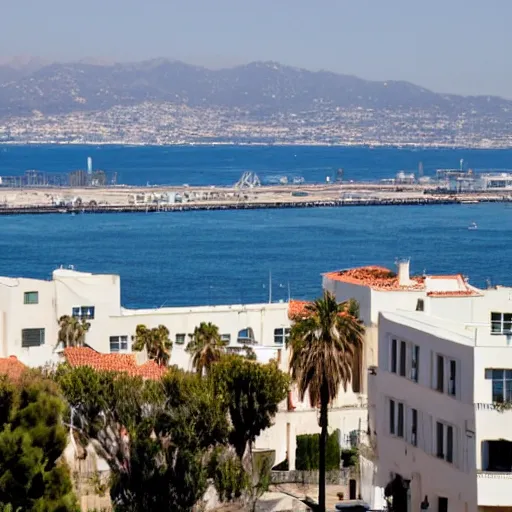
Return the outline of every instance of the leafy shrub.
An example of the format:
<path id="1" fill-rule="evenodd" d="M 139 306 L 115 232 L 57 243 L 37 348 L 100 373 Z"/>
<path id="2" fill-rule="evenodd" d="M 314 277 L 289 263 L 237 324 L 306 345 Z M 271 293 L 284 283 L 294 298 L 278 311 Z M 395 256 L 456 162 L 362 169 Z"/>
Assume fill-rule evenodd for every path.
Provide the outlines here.
<path id="1" fill-rule="evenodd" d="M 304 471 L 313 471 L 319 469 L 319 434 L 306 434 L 297 436 L 296 461 L 296 469 Z M 339 469 L 340 461 L 339 431 L 337 430 L 328 436 L 326 444 L 326 470 L 332 470 Z"/>
<path id="2" fill-rule="evenodd" d="M 215 488 L 222 502 L 229 502 L 240 498 L 249 487 L 250 482 L 249 477 L 244 468 L 240 459 L 233 454 L 226 451 L 222 452 L 216 451 L 212 457 L 210 464 L 210 476 L 212 477 Z"/>

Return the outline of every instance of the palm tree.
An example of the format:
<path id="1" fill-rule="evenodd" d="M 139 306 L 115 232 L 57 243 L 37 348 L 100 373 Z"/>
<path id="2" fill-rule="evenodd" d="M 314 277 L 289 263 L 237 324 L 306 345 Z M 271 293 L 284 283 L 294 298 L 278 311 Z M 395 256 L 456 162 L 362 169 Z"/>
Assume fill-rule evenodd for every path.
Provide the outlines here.
<path id="1" fill-rule="evenodd" d="M 308 394 L 311 405 L 320 407 L 319 425 L 321 429 L 319 448 L 319 493 L 318 508 L 320 512 L 325 512 L 325 454 L 328 431 L 328 406 L 335 400 L 341 384 L 345 391 L 352 378 L 352 365 L 357 351 L 362 349 L 364 327 L 358 317 L 358 303 L 352 300 L 339 304 L 331 293 L 325 291 L 323 297 L 306 306 L 305 318 L 297 319 L 293 325 L 288 344 L 291 350 L 290 367 L 292 380 L 297 386 L 301 402 Z"/>
<path id="2" fill-rule="evenodd" d="M 144 325 L 141 324 L 136 327 L 136 335 L 131 337 L 134 342 L 132 347 L 134 351 L 141 351 L 146 348 L 148 359 L 153 360 L 160 366 L 167 366 L 171 356 L 172 343 L 169 337 L 169 330 L 163 324 L 155 328 L 149 329 Z"/>
<path id="3" fill-rule="evenodd" d="M 58 337 L 58 344 L 62 343 L 64 348 L 73 347 L 84 347 L 86 334 L 90 328 L 90 324 L 83 319 L 79 319 L 75 317 L 67 315 L 62 315 L 58 321 L 59 328 Z"/>
<path id="4" fill-rule="evenodd" d="M 228 344 L 220 336 L 218 327 L 210 322 L 202 322 L 199 326 L 195 328 L 193 334 L 190 335 L 191 339 L 185 350 L 192 355 L 192 364 L 198 374 L 202 375 L 204 370 L 208 373 L 212 365 L 221 358 L 224 347 Z"/>

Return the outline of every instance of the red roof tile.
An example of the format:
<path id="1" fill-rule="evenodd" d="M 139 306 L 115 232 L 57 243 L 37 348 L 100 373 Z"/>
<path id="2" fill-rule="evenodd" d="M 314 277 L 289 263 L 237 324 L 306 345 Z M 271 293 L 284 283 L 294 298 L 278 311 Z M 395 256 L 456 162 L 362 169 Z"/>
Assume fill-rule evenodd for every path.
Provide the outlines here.
<path id="1" fill-rule="evenodd" d="M 10 379 L 16 380 L 20 378 L 27 368 L 24 364 L 19 361 L 16 356 L 11 356 L 7 358 L 0 358 L 0 374 L 7 375 Z"/>
<path id="2" fill-rule="evenodd" d="M 368 266 L 341 271 L 337 271 L 324 274 L 328 279 L 363 286 L 368 286 L 376 290 L 392 291 L 409 290 L 420 290 L 424 289 L 424 278 L 416 276 L 410 278 L 413 284 L 406 286 L 400 286 L 397 275 L 387 268 L 379 266 Z"/>
<path id="3" fill-rule="evenodd" d="M 288 307 L 288 316 L 290 320 L 297 320 L 303 318 L 307 316 L 307 311 L 306 306 L 311 303 L 307 301 L 295 300 L 290 300 Z"/>
<path id="4" fill-rule="evenodd" d="M 88 366 L 94 369 L 99 370 L 125 372 L 133 376 L 140 376 L 144 378 L 152 379 L 156 380 L 162 377 L 168 368 L 159 366 L 153 361 L 149 361 L 141 365 L 137 365 L 135 354 L 105 354 L 99 353 L 88 347 L 72 347 L 64 349 L 64 356 L 69 364 L 74 367 L 81 366 Z"/>
<path id="5" fill-rule="evenodd" d="M 313 303 L 308 301 L 294 300 L 290 300 L 288 308 L 288 316 L 290 320 L 294 321 L 298 321 L 302 319 L 307 318 L 310 313 L 308 310 L 307 306 Z M 348 312 L 343 311 L 339 313 L 339 316 L 348 316 Z"/>

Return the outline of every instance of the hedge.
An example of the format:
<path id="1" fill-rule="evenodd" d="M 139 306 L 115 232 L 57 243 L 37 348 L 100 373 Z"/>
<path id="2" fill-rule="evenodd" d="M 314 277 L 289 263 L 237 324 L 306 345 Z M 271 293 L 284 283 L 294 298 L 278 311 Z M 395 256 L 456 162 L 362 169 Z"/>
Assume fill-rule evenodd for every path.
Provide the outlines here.
<path id="1" fill-rule="evenodd" d="M 319 434 L 307 434 L 297 436 L 296 459 L 296 469 L 303 471 L 319 470 Z M 339 441 L 339 429 L 328 435 L 326 446 L 326 471 L 333 470 L 340 468 L 341 455 Z"/>

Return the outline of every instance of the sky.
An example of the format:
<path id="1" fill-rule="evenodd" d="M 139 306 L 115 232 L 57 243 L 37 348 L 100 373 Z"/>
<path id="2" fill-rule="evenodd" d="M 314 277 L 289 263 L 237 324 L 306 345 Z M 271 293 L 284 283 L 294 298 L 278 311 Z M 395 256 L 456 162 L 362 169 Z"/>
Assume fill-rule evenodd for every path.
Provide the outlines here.
<path id="1" fill-rule="evenodd" d="M 272 61 L 313 70 L 323 69 L 373 80 L 406 80 L 439 92 L 494 95 L 512 98 L 512 68 L 509 64 L 512 45 L 512 0 L 158 0 L 0 0 L 0 59 L 21 55 L 42 57 L 49 60 L 66 61 L 92 57 L 116 61 L 136 61 L 150 58 L 165 57 L 214 68 L 242 64 L 257 60 Z"/>

